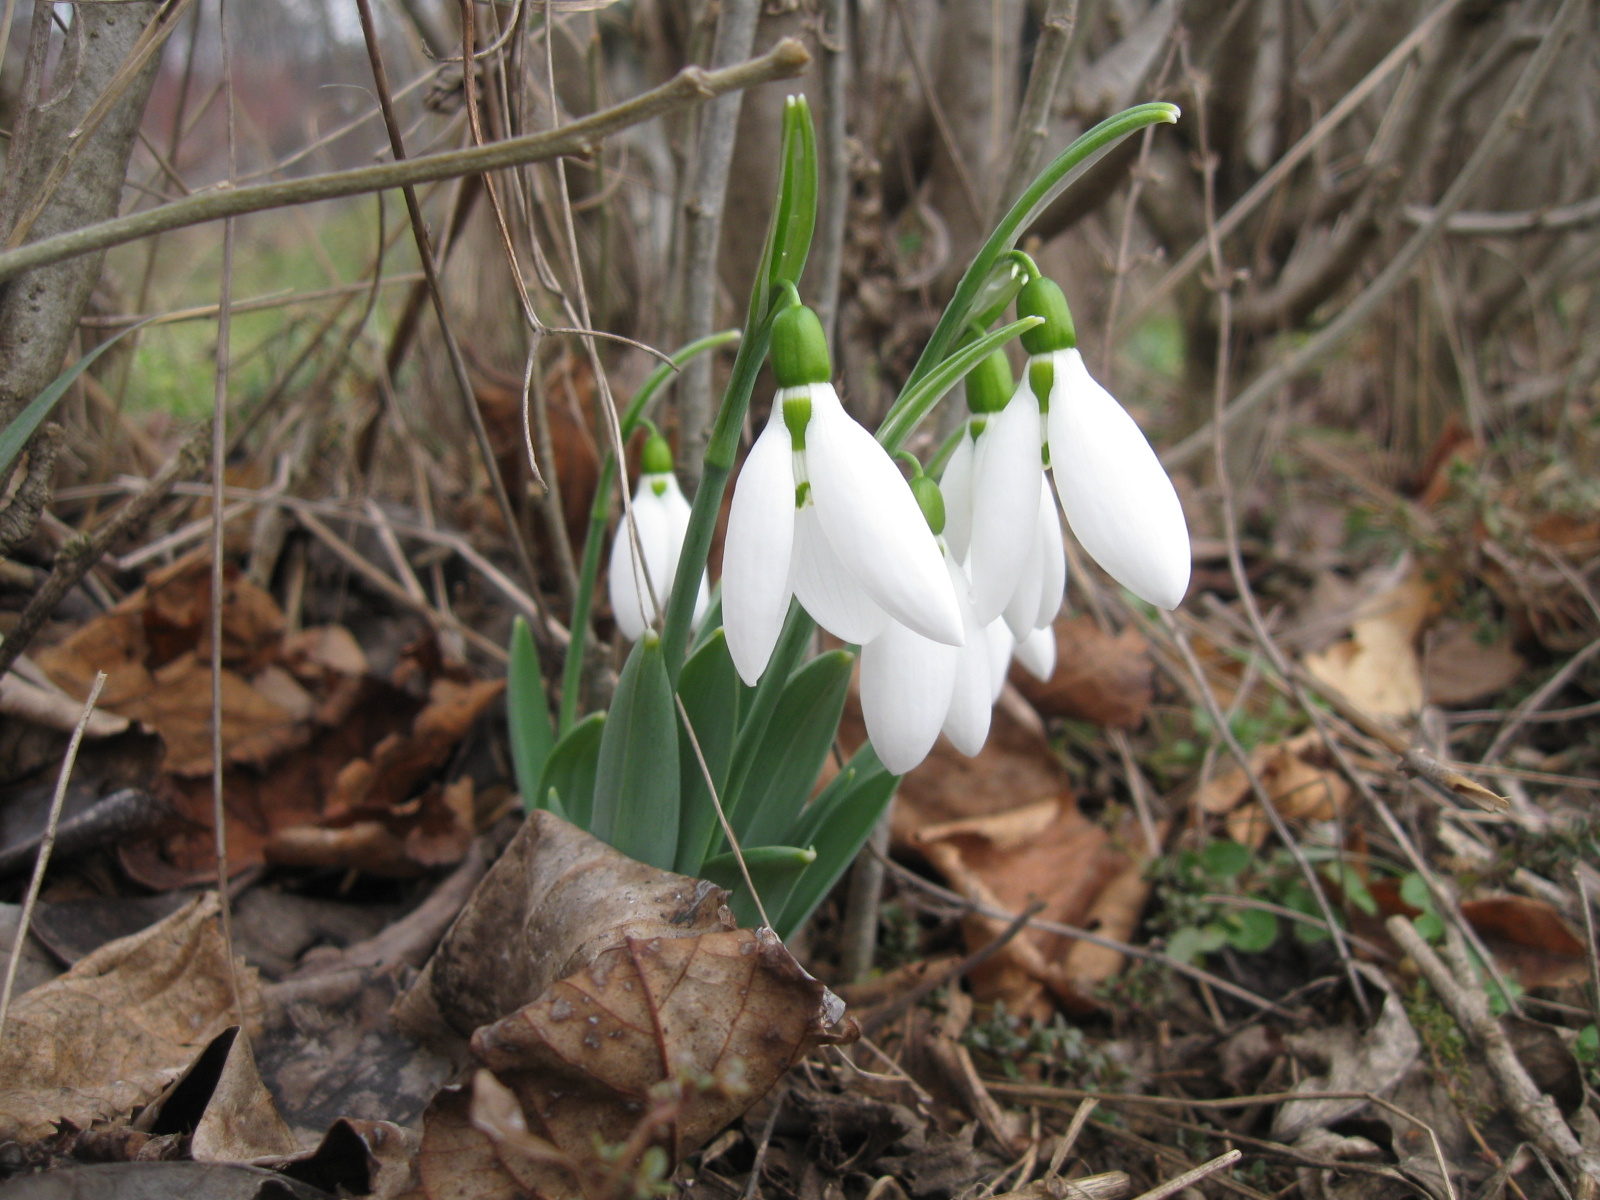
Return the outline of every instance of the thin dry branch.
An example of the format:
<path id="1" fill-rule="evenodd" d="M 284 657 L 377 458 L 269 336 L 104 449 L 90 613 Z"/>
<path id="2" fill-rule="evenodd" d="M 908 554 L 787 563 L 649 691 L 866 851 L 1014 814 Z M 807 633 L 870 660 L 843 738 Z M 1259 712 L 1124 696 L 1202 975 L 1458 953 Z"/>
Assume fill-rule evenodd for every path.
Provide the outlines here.
<path id="1" fill-rule="evenodd" d="M 1425 941 L 1408 918 L 1396 915 L 1386 922 L 1387 931 L 1416 964 L 1442 1002 L 1483 1055 L 1484 1062 L 1523 1133 L 1580 1179 L 1586 1177 L 1591 1190 L 1600 1186 L 1600 1157 L 1583 1147 L 1549 1095 L 1542 1093 L 1524 1068 L 1499 1022 L 1490 1012 L 1488 998 L 1476 978 L 1464 946 L 1451 928 L 1446 928 L 1447 947 L 1457 966 L 1453 972 Z"/>
<path id="2" fill-rule="evenodd" d="M 586 155 L 606 136 L 673 110 L 731 91 L 797 75 L 810 63 L 810 54 L 798 40 L 786 37 L 761 57 L 717 73 L 690 66 L 662 86 L 552 131 L 508 139 L 487 145 L 278 183 L 208 191 L 149 210 L 98 223 L 0 253 L 0 282 L 34 269 L 163 232 L 238 215 L 508 168 L 567 155 Z"/>

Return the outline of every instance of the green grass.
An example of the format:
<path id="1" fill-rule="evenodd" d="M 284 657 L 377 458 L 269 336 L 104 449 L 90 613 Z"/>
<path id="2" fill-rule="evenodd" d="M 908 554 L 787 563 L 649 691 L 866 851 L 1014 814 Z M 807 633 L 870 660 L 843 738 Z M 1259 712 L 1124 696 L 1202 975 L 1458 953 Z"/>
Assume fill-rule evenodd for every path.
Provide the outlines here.
<path id="1" fill-rule="evenodd" d="M 270 213 L 242 219 L 236 229 L 233 294 L 236 301 L 285 292 L 313 291 L 360 279 L 376 247 L 375 207 L 370 201 L 309 208 L 304 223 L 292 213 Z M 210 318 L 154 327 L 141 334 L 129 368 L 126 407 L 134 413 L 159 411 L 190 418 L 209 413 L 213 400 L 216 321 Z M 236 314 L 232 319 L 230 393 L 235 404 L 265 393 L 337 299 Z M 146 311 L 159 312 L 217 303 L 220 288 L 222 249 L 220 224 L 169 234 L 160 246 Z M 122 284 L 124 303 L 133 304 L 145 267 L 147 249 L 141 244 L 114 250 L 108 264 Z M 414 270 L 415 254 L 404 240 L 386 258 L 386 274 Z M 390 290 L 373 313 L 372 327 L 380 332 L 389 326 L 386 304 L 395 296 Z M 389 203 L 386 213 L 391 223 L 402 210 Z M 323 263 L 330 262 L 338 277 L 331 279 Z"/>

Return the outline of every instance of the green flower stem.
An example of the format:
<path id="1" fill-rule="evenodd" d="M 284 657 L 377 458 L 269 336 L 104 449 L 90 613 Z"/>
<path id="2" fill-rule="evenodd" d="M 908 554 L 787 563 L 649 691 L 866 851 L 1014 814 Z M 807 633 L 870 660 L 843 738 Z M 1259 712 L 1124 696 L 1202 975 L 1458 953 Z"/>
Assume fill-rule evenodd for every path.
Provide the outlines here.
<path id="1" fill-rule="evenodd" d="M 572 635 L 565 661 L 557 737 L 566 735 L 578 719 L 584 653 L 600 560 L 610 515 L 611 501 L 610 490 L 617 470 L 614 451 L 607 451 L 601 466 L 584 549 L 571 623 Z M 670 356 L 670 363 L 659 364 L 640 386 L 619 419 L 623 445 L 644 419 L 644 410 L 679 368 L 698 355 L 738 340 L 742 334 L 739 330 L 727 330 L 712 334 L 687 344 Z"/>
<path id="2" fill-rule="evenodd" d="M 1027 317 L 1004 326 L 970 343 L 963 345 L 917 382 L 905 388 L 877 432 L 877 440 L 892 453 L 897 451 L 925 416 L 952 387 L 997 348 L 1042 322 L 1040 317 Z"/>
<path id="3" fill-rule="evenodd" d="M 1016 240 L 1058 192 L 1073 169 L 1086 164 L 1125 137 L 1155 123 L 1176 123 L 1180 109 L 1168 103 L 1155 102 L 1139 105 L 1112 116 L 1078 138 L 1042 172 L 1012 206 L 969 266 L 894 406 L 889 410 L 878 439 L 891 449 L 897 447 L 916 422 L 906 424 L 902 414 L 916 386 L 936 370 L 967 323 L 969 311 L 997 261 L 1013 247 Z M 904 430 L 886 437 L 885 430 Z"/>
<path id="4" fill-rule="evenodd" d="M 701 573 L 705 570 L 723 495 L 736 458 L 739 441 L 753 388 L 769 347 L 774 309 L 745 336 L 739 347 L 731 375 L 706 452 L 700 484 L 693 501 L 690 518 L 669 598 L 662 636 L 663 651 L 669 678 L 675 688 L 684 659 Z"/>

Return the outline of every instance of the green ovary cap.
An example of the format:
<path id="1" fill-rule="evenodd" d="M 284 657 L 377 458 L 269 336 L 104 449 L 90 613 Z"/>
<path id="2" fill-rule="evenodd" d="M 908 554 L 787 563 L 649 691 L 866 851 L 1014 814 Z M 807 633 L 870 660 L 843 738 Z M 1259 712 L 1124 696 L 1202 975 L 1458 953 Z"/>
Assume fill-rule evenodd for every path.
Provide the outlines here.
<path id="1" fill-rule="evenodd" d="M 917 474 L 909 482 L 912 492 L 931 530 L 936 536 L 942 534 L 945 524 L 946 515 L 942 493 L 938 484 L 926 474 Z"/>
<path id="2" fill-rule="evenodd" d="M 1017 296 L 1016 309 L 1019 319 L 1034 316 L 1044 318 L 1044 323 L 1020 334 L 1020 340 L 1032 356 L 1076 347 L 1075 325 L 1063 292 L 1054 281 L 1041 276 L 1025 285 Z"/>
<path id="3" fill-rule="evenodd" d="M 831 362 L 826 338 L 820 322 L 813 310 L 797 304 L 785 309 L 774 319 L 770 349 L 772 364 L 778 387 L 785 388 L 830 382 L 831 378 Z"/>
<path id="4" fill-rule="evenodd" d="M 1003 351 L 997 349 L 971 370 L 965 380 L 966 399 L 969 410 L 974 413 L 992 413 L 1002 411 L 1010 400 L 1013 390 L 1013 381 L 1009 363 Z"/>
<path id="5" fill-rule="evenodd" d="M 641 459 L 641 471 L 646 474 L 670 474 L 674 469 L 674 462 L 670 446 L 664 437 L 657 432 L 652 432 L 644 444 Z"/>

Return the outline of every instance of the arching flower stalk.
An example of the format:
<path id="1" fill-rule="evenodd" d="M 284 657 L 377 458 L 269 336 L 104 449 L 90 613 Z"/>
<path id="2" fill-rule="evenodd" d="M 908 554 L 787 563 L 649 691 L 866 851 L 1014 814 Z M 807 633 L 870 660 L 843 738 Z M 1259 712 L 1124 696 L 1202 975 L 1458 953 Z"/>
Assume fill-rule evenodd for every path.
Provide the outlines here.
<path id="1" fill-rule="evenodd" d="M 680 555 L 691 511 L 676 479 L 670 446 L 652 426 L 643 450 L 639 484 L 631 503 L 638 550 L 624 521 L 618 528 L 612 546 L 608 576 L 608 592 L 617 626 L 627 640 L 637 641 L 655 621 L 657 605 L 664 609 Z M 708 606 L 709 590 L 707 575 L 702 574 L 693 620 L 697 626 Z"/>
<path id="2" fill-rule="evenodd" d="M 749 454 L 735 486 L 724 549 L 723 610 L 728 647 L 741 679 L 754 686 L 768 665 L 792 596 L 822 628 L 849 643 L 868 644 L 896 622 L 933 643 L 958 648 L 966 637 L 956 593 L 937 544 L 900 471 L 877 441 L 845 412 L 831 384 L 831 365 L 820 323 L 811 309 L 795 305 L 774 319 L 770 357 L 779 386 L 768 422 Z"/>

